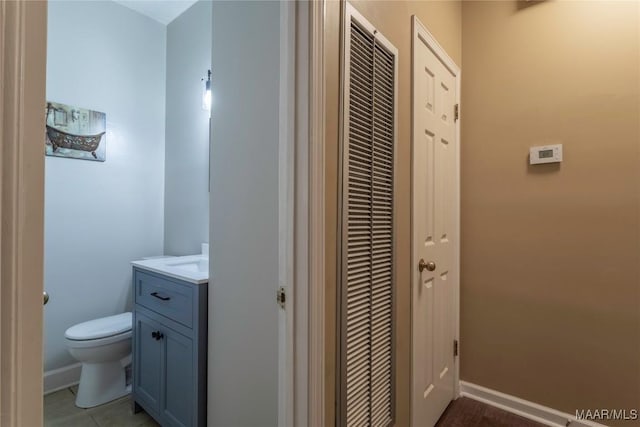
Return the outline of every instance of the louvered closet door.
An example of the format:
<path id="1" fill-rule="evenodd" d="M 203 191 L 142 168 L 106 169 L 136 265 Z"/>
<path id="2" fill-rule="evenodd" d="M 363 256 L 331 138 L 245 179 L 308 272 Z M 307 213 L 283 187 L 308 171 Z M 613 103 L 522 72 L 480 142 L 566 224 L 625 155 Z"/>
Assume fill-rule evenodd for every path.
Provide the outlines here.
<path id="1" fill-rule="evenodd" d="M 394 167 L 396 66 L 397 50 L 351 7 L 347 5 L 345 52 L 344 135 L 343 141 L 342 260 L 341 302 L 342 306 L 341 367 L 341 424 L 348 426 L 389 426 L 393 420 L 393 242 L 393 181 Z"/>

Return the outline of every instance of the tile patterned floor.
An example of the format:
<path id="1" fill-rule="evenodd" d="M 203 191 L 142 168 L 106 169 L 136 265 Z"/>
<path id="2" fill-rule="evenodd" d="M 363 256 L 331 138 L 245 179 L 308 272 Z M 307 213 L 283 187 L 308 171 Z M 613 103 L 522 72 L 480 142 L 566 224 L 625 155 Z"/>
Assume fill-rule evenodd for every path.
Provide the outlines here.
<path id="1" fill-rule="evenodd" d="M 74 403 L 77 386 L 75 386 L 44 396 L 44 427 L 51 427 L 160 427 L 149 415 L 143 411 L 133 415 L 131 400 L 128 396 L 95 408 L 87 409 L 77 408 Z"/>

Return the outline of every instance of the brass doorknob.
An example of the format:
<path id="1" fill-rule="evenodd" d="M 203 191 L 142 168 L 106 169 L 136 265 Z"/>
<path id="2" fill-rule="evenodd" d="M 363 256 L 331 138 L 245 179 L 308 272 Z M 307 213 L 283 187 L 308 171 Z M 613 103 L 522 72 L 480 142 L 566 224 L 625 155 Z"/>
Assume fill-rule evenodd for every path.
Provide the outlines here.
<path id="1" fill-rule="evenodd" d="M 427 262 L 424 261 L 424 259 L 420 259 L 418 267 L 420 272 L 423 272 L 425 269 L 429 271 L 433 271 L 436 269 L 436 265 L 433 261 Z"/>

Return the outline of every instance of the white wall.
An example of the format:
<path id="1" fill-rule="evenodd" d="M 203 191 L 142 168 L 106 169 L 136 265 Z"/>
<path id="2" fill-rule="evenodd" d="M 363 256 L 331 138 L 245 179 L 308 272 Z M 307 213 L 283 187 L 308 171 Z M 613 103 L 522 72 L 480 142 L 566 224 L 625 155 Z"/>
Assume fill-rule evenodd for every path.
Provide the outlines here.
<path id="1" fill-rule="evenodd" d="M 103 111 L 107 117 L 107 140 L 106 163 L 53 157 L 46 157 L 45 240 L 45 287 L 52 298 L 45 309 L 45 372 L 75 362 L 68 354 L 63 337 L 65 329 L 76 323 L 131 309 L 131 260 L 163 252 L 165 92 L 165 49 L 166 27 L 113 2 L 76 2 L 57 1 L 49 3 L 47 83 L 47 100 Z"/>
<path id="2" fill-rule="evenodd" d="M 209 342 L 208 421 L 210 426 L 276 426 L 278 405 L 278 306 L 275 299 L 278 282 L 278 162 L 279 116 L 279 44 L 280 18 L 278 1 L 215 1 L 213 5 L 213 96 L 215 100 L 212 111 L 210 265 L 212 278 L 209 287 Z"/>
<path id="3" fill-rule="evenodd" d="M 212 6 L 210 1 L 199 1 L 167 26 L 166 138 L 165 191 L 165 253 L 173 255 L 186 255 L 200 252 L 200 244 L 209 240 L 209 112 L 202 109 L 202 92 L 204 84 L 201 80 L 211 66 L 211 12 Z"/>

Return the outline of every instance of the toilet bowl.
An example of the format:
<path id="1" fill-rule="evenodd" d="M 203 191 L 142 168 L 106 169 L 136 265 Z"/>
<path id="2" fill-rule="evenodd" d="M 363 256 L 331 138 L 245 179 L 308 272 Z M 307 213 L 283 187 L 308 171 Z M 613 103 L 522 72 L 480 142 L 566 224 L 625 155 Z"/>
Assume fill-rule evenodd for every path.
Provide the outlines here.
<path id="1" fill-rule="evenodd" d="M 124 396 L 130 392 L 126 385 L 125 367 L 122 361 L 131 354 L 132 317 L 131 312 L 120 314 L 84 322 L 71 327 L 65 331 L 65 341 L 71 355 L 82 364 L 80 381 L 75 405 L 82 408 L 88 408 L 100 405 Z"/>

